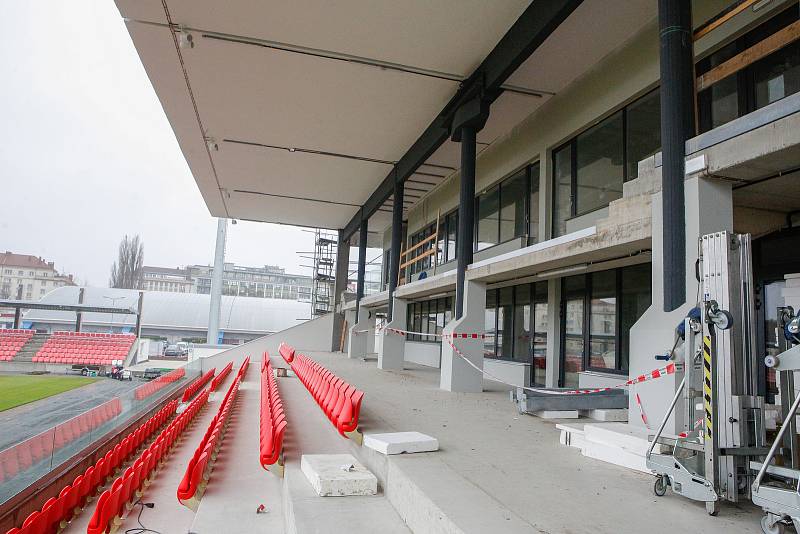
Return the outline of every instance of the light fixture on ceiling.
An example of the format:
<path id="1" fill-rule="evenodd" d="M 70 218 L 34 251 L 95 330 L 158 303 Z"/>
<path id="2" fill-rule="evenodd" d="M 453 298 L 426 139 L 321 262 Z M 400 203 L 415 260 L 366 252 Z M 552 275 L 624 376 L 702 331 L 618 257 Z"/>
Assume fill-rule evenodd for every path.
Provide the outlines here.
<path id="1" fill-rule="evenodd" d="M 179 48 L 184 49 L 189 49 L 194 47 L 194 43 L 192 34 L 187 31 L 184 27 L 179 27 L 178 34 L 178 40 Z"/>

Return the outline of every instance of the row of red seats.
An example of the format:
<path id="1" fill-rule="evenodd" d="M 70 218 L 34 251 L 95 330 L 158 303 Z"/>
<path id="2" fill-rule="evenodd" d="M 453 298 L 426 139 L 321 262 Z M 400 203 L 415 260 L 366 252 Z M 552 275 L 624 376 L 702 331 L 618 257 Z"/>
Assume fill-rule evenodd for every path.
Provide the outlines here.
<path id="1" fill-rule="evenodd" d="M 130 339 L 135 338 L 135 334 L 129 333 L 114 333 L 92 332 L 87 332 L 83 331 L 79 332 L 71 331 L 54 331 L 51 336 L 54 338 L 69 338 L 73 337 L 86 338 L 97 338 L 120 339 Z"/>
<path id="2" fill-rule="evenodd" d="M 30 339 L 34 334 L 34 330 L 12 329 L 0 329 L 0 361 L 11 361 L 17 353 Z"/>
<path id="3" fill-rule="evenodd" d="M 284 469 L 283 454 L 283 438 L 287 423 L 282 401 L 268 353 L 264 352 L 261 370 L 260 436 L 260 448 L 259 461 L 266 471 L 271 469 L 279 476 L 283 476 Z"/>
<path id="4" fill-rule="evenodd" d="M 250 356 L 247 356 L 243 362 L 238 372 L 238 374 L 243 380 L 249 366 L 250 360 Z"/>
<path id="5" fill-rule="evenodd" d="M 211 391 L 216 391 L 217 387 L 222 383 L 230 372 L 232 368 L 232 362 L 229 362 L 212 381 L 210 387 Z"/>
<path id="6" fill-rule="evenodd" d="M 183 367 L 180 367 L 153 380 L 136 388 L 134 391 L 134 396 L 138 401 L 152 395 L 167 385 L 176 382 L 185 376 L 185 371 Z"/>
<path id="7" fill-rule="evenodd" d="M 199 390 L 203 388 L 208 381 L 213 377 L 216 371 L 216 368 L 212 368 L 201 376 L 185 389 L 182 399 L 182 402 L 186 402 L 194 396 Z"/>
<path id="8" fill-rule="evenodd" d="M 213 468 L 213 463 L 221 446 L 230 418 L 231 412 L 236 400 L 240 382 L 242 378 L 240 370 L 221 403 L 218 412 L 211 421 L 204 436 L 189 462 L 184 475 L 177 489 L 177 497 L 179 502 L 190 509 L 196 512 L 200 501 L 204 493 Z"/>
<path id="9" fill-rule="evenodd" d="M 188 425 L 205 405 L 208 399 L 208 391 L 204 392 L 193 400 L 186 409 L 174 419 L 124 472 L 124 473 L 113 481 L 110 488 L 102 493 L 98 499 L 96 507 L 87 527 L 87 534 L 101 534 L 114 531 L 126 513 L 141 496 L 154 477 L 157 469 L 165 460 L 173 445 Z M 177 399 L 171 402 L 177 403 Z"/>
<path id="10" fill-rule="evenodd" d="M 110 477 L 125 463 L 146 440 L 173 415 L 178 405 L 177 400 L 173 400 L 127 436 L 93 465 L 88 467 L 84 473 L 77 476 L 73 482 L 62 489 L 58 496 L 47 500 L 40 511 L 35 511 L 27 517 L 20 528 L 12 528 L 6 534 L 54 534 L 65 527 L 92 499 L 97 489 L 105 484 Z"/>
<path id="11" fill-rule="evenodd" d="M 311 394 L 320 407 L 342 436 L 352 439 L 361 445 L 364 437 L 358 429 L 359 414 L 364 392 L 360 391 L 313 360 L 302 354 L 297 354 L 293 348 L 282 343 L 279 352 Z"/>
<path id="12" fill-rule="evenodd" d="M 116 397 L 56 426 L 0 452 L 0 482 L 15 477 L 18 473 L 26 470 L 42 460 L 49 460 L 53 453 L 68 444 L 100 426 L 109 420 L 119 415 L 122 408 L 120 398 Z"/>

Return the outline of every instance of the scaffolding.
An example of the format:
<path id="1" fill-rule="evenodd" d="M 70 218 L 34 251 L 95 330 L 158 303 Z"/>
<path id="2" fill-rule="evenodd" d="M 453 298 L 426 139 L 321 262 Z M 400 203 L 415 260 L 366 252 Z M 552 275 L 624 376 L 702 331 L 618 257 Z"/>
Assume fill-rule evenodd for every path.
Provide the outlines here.
<path id="1" fill-rule="evenodd" d="M 324 315 L 333 311 L 334 301 L 335 270 L 337 250 L 337 235 L 332 232 L 320 229 L 315 229 L 315 245 L 313 257 L 312 315 L 315 318 Z"/>

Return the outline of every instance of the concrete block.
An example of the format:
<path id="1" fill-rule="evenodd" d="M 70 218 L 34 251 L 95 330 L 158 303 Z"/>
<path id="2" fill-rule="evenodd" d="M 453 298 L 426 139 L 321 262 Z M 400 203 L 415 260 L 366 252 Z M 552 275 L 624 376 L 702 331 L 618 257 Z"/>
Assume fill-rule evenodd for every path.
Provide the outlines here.
<path id="1" fill-rule="evenodd" d="M 377 495 L 377 478 L 361 464 L 351 454 L 319 454 L 315 455 L 301 455 L 301 470 L 319 496 Z M 347 470 L 343 466 L 353 466 L 352 470 Z"/>
<path id="2" fill-rule="evenodd" d="M 363 445 L 383 454 L 388 455 L 407 453 L 430 452 L 438 450 L 439 444 L 437 439 L 427 435 L 417 432 L 399 432 L 395 433 L 369 434 L 364 436 L 364 441 Z"/>
<path id="3" fill-rule="evenodd" d="M 556 424 L 556 429 L 560 430 L 559 442 L 563 445 L 581 449 L 585 446 L 585 440 L 583 428 L 583 424 L 566 423 Z"/>
<path id="4" fill-rule="evenodd" d="M 584 410 L 580 412 L 581 416 L 587 417 L 598 421 L 609 422 L 628 422 L 628 409 L 595 409 L 593 410 Z"/>
<path id="5" fill-rule="evenodd" d="M 545 410 L 543 411 L 533 412 L 533 415 L 545 419 L 579 419 L 579 412 L 576 410 Z"/>

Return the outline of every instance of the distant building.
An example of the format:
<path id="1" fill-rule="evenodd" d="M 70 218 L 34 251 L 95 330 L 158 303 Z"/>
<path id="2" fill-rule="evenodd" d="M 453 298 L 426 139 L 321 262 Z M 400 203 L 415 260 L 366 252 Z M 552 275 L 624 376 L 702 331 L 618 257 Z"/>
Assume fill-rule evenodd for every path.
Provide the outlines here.
<path id="1" fill-rule="evenodd" d="M 72 275 L 62 275 L 54 268 L 54 262 L 48 262 L 40 257 L 24 254 L 18 254 L 7 251 L 0 254 L 0 298 L 5 299 L 28 300 L 37 300 L 53 289 L 65 286 L 76 286 Z"/>
<path id="2" fill-rule="evenodd" d="M 286 273 L 284 269 L 278 266 L 248 267 L 225 263 L 223 274 L 223 295 L 232 296 L 281 299 L 311 302 L 312 279 L 310 276 Z M 143 267 L 143 289 L 153 291 L 177 292 L 207 294 L 211 293 L 212 266 L 190 265 L 184 268 L 168 268 L 147 266 Z"/>
<path id="3" fill-rule="evenodd" d="M 189 274 L 189 268 L 172 268 L 145 266 L 143 269 L 142 289 L 152 291 L 189 293 L 193 293 L 193 281 Z"/>

